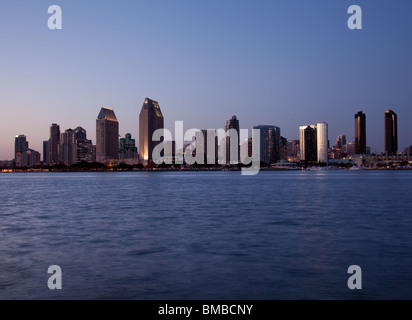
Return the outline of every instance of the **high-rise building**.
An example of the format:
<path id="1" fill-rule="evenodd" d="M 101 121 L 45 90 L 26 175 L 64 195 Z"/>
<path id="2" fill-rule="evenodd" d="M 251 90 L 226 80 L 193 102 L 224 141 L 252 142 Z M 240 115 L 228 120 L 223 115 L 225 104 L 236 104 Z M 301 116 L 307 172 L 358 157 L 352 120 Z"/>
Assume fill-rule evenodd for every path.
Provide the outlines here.
<path id="1" fill-rule="evenodd" d="M 92 141 L 87 139 L 86 130 L 81 127 L 77 127 L 73 132 L 73 158 L 72 163 L 91 162 L 95 161 L 94 151 L 93 148 Z"/>
<path id="2" fill-rule="evenodd" d="M 164 118 L 159 105 L 156 101 L 146 98 L 143 104 L 139 117 L 139 146 L 140 158 L 145 161 L 153 160 L 152 154 L 154 148 L 162 141 L 153 141 L 152 137 L 154 132 L 159 129 L 164 129 Z"/>
<path id="3" fill-rule="evenodd" d="M 98 116 L 96 120 L 96 155 L 97 161 L 103 163 L 107 162 L 116 161 L 119 159 L 119 124 L 113 109 L 102 107 Z"/>
<path id="4" fill-rule="evenodd" d="M 17 135 L 15 138 L 15 155 L 14 159 L 17 159 L 17 155 L 18 153 L 22 153 L 28 149 L 28 143 L 25 135 Z"/>
<path id="5" fill-rule="evenodd" d="M 47 141 L 43 141 L 43 163 L 44 165 L 48 165 L 50 162 L 50 140 L 45 140 Z"/>
<path id="6" fill-rule="evenodd" d="M 218 136 L 216 130 L 203 130 L 196 132 L 195 136 L 196 140 L 196 153 L 202 153 L 204 158 L 203 159 L 203 164 L 212 164 L 216 165 L 218 162 Z"/>
<path id="7" fill-rule="evenodd" d="M 77 127 L 74 131 L 74 140 L 87 140 L 87 135 L 86 130 L 81 127 Z"/>
<path id="8" fill-rule="evenodd" d="M 22 152 L 18 152 L 15 159 L 16 163 L 16 167 L 25 168 L 30 168 L 36 166 L 40 166 L 40 153 L 34 150 L 28 148 Z"/>
<path id="9" fill-rule="evenodd" d="M 94 152 L 92 142 L 91 140 L 83 139 L 78 139 L 77 141 L 76 139 L 75 150 L 75 154 L 76 158 L 75 159 L 75 163 L 88 162 L 93 162 L 94 160 Z"/>
<path id="10" fill-rule="evenodd" d="M 300 127 L 300 160 L 307 162 L 316 162 L 318 158 L 317 153 L 317 129 L 316 125 L 304 125 Z"/>
<path id="11" fill-rule="evenodd" d="M 50 133 L 49 154 L 49 160 L 51 165 L 58 164 L 59 164 L 59 154 L 60 134 L 60 129 L 59 125 L 55 124 L 51 124 L 53 125 L 50 128 Z"/>
<path id="12" fill-rule="evenodd" d="M 71 166 L 74 162 L 75 164 L 74 157 L 75 142 L 74 135 L 74 130 L 70 129 L 68 129 L 63 133 L 61 133 L 60 138 L 59 151 L 59 155 L 60 163 L 65 165 L 67 166 Z"/>
<path id="13" fill-rule="evenodd" d="M 342 149 L 343 147 L 346 143 L 346 136 L 344 135 L 339 135 L 336 141 L 335 146 L 338 149 Z"/>
<path id="14" fill-rule="evenodd" d="M 356 154 L 365 154 L 367 153 L 366 144 L 366 116 L 362 111 L 358 111 L 358 112 L 355 116 L 355 144 Z"/>
<path id="15" fill-rule="evenodd" d="M 239 121 L 235 115 L 226 121 L 225 129 L 226 135 L 225 140 L 226 152 L 226 163 L 235 164 L 239 163 L 240 153 L 239 146 L 240 132 Z M 232 138 L 228 131 L 233 132 Z"/>
<path id="16" fill-rule="evenodd" d="M 280 160 L 281 156 L 280 151 L 280 128 L 275 126 L 269 125 L 260 125 L 253 127 L 253 131 L 260 130 L 260 161 L 267 164 L 271 164 L 276 162 Z"/>
<path id="17" fill-rule="evenodd" d="M 397 153 L 398 149 L 398 145 L 397 122 L 397 114 L 393 111 L 389 109 L 385 111 L 384 121 L 385 129 L 385 152 L 389 155 L 393 155 Z"/>
<path id="18" fill-rule="evenodd" d="M 324 163 L 328 164 L 329 163 L 328 156 L 329 140 L 328 142 L 328 124 L 325 122 L 319 122 L 321 123 L 317 123 L 316 127 L 317 135 L 317 161 L 320 163 Z"/>

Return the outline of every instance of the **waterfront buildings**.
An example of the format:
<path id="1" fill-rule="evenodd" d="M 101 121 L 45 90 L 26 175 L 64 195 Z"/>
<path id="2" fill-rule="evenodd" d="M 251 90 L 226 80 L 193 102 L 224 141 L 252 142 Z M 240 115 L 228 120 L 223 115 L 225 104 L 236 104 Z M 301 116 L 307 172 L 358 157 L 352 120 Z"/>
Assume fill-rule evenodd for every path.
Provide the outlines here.
<path id="1" fill-rule="evenodd" d="M 18 152 L 16 156 L 16 167 L 21 168 L 28 168 L 41 165 L 41 158 L 40 153 L 34 150 L 28 148 L 22 152 Z"/>
<path id="2" fill-rule="evenodd" d="M 91 162 L 96 162 L 96 146 L 93 145 L 91 140 L 87 140 L 87 134 L 85 129 L 81 127 L 77 127 L 73 132 L 73 156 L 72 163 Z"/>
<path id="3" fill-rule="evenodd" d="M 328 137 L 328 124 L 325 122 L 318 122 L 320 123 L 309 125 L 304 125 L 299 127 L 300 133 L 300 156 L 302 161 L 309 162 L 317 162 L 324 163 L 328 164 L 328 150 L 329 146 Z"/>
<path id="4" fill-rule="evenodd" d="M 356 114 L 355 115 L 355 150 L 356 154 L 366 154 L 367 152 L 366 139 L 366 116 L 361 110 Z"/>
<path id="5" fill-rule="evenodd" d="M 132 139 L 132 135 L 129 133 L 127 133 L 124 138 L 120 138 L 120 151 L 119 149 L 120 158 L 119 156 L 120 161 L 130 165 L 139 164 L 139 156 L 137 148 L 135 143 L 135 139 Z"/>
<path id="6" fill-rule="evenodd" d="M 299 127 L 300 135 L 300 160 L 307 162 L 316 162 L 317 158 L 317 138 L 316 125 L 304 125 Z"/>
<path id="7" fill-rule="evenodd" d="M 385 152 L 389 155 L 394 155 L 397 153 L 398 149 L 397 116 L 397 114 L 393 111 L 389 109 L 387 111 L 386 109 L 384 116 L 385 144 Z"/>
<path id="8" fill-rule="evenodd" d="M 280 128 L 275 126 L 269 125 L 260 125 L 258 126 L 254 126 L 252 130 L 260 130 L 260 161 L 264 163 L 269 165 L 278 161 L 281 159 L 281 154 L 280 149 L 281 143 Z"/>
<path id="9" fill-rule="evenodd" d="M 50 140 L 47 140 L 43 141 L 43 164 L 48 165 L 50 162 Z"/>
<path id="10" fill-rule="evenodd" d="M 59 164 L 59 154 L 60 134 L 60 126 L 54 123 L 50 128 L 49 151 L 49 163 L 53 165 L 55 164 Z"/>
<path id="11" fill-rule="evenodd" d="M 329 146 L 328 137 L 328 124 L 325 122 L 321 122 L 316 125 L 317 137 L 317 162 L 321 163 L 325 163 L 328 164 L 328 150 Z"/>
<path id="12" fill-rule="evenodd" d="M 154 148 L 162 141 L 153 141 L 152 137 L 154 132 L 159 129 L 164 129 L 164 118 L 159 105 L 157 101 L 146 98 L 143 104 L 139 117 L 139 152 L 141 160 L 146 161 L 153 160 L 152 154 Z"/>
<path id="13" fill-rule="evenodd" d="M 28 149 L 28 143 L 25 135 L 17 135 L 15 138 L 15 154 L 14 152 L 15 157 L 13 158 L 17 159 L 17 155 L 18 153 L 22 153 L 26 150 Z"/>
<path id="14" fill-rule="evenodd" d="M 74 150 L 74 131 L 71 129 L 67 129 L 65 132 L 60 134 L 59 153 L 59 157 L 60 163 L 69 166 L 73 164 Z"/>
<path id="15" fill-rule="evenodd" d="M 117 162 L 119 158 L 119 124 L 113 109 L 102 107 L 98 116 L 96 120 L 96 160 L 101 163 L 112 162 Z"/>

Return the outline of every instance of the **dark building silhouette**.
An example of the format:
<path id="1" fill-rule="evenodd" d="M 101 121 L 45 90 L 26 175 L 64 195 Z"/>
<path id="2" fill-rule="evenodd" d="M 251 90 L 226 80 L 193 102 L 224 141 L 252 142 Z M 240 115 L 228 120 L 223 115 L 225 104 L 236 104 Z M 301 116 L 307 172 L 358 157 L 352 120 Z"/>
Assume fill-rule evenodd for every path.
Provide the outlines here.
<path id="1" fill-rule="evenodd" d="M 397 153 L 398 149 L 398 145 L 397 122 L 397 114 L 393 111 L 389 109 L 385 111 L 384 119 L 385 131 L 385 152 L 389 155 L 393 155 Z"/>
<path id="2" fill-rule="evenodd" d="M 240 134 L 239 120 L 238 120 L 236 115 L 235 115 L 226 121 L 225 129 L 226 135 L 227 133 L 226 140 L 226 163 L 229 163 L 236 164 L 239 162 L 240 154 L 239 144 Z M 232 129 L 235 134 L 232 138 L 231 138 L 229 133 L 227 132 Z"/>
<path id="3" fill-rule="evenodd" d="M 50 129 L 49 158 L 50 164 L 52 165 L 59 164 L 59 154 L 60 134 L 60 129 L 59 125 L 53 123 Z"/>
<path id="4" fill-rule="evenodd" d="M 281 149 L 281 143 L 280 128 L 275 126 L 267 125 L 261 125 L 257 126 L 253 126 L 253 130 L 260 130 L 260 161 L 267 164 L 271 164 L 276 162 L 280 160 L 281 156 L 280 147 Z"/>
<path id="5" fill-rule="evenodd" d="M 302 161 L 309 162 L 317 162 L 318 158 L 317 149 L 317 129 L 316 125 L 309 125 L 305 126 L 300 126 L 300 157 Z"/>
<path id="6" fill-rule="evenodd" d="M 154 148 L 162 141 L 153 141 L 152 137 L 154 132 L 159 129 L 164 129 L 164 118 L 159 105 L 156 101 L 146 98 L 143 104 L 139 117 L 139 149 L 140 159 L 146 161 L 153 160 L 152 154 Z"/>
<path id="7" fill-rule="evenodd" d="M 28 148 L 28 143 L 25 135 L 19 135 L 15 137 L 15 155 L 14 159 L 16 160 L 17 158 L 17 154 L 25 152 Z"/>
<path id="8" fill-rule="evenodd" d="M 103 163 L 113 161 L 117 161 L 119 158 L 119 124 L 114 112 L 113 109 L 102 107 L 100 112 L 96 120 L 96 155 L 97 161 Z"/>
<path id="9" fill-rule="evenodd" d="M 358 111 L 358 112 L 355 116 L 355 150 L 356 154 L 365 154 L 367 153 L 366 142 L 366 116 L 362 111 Z"/>
<path id="10" fill-rule="evenodd" d="M 92 141 L 87 139 L 87 135 L 86 130 L 81 127 L 77 127 L 73 132 L 73 158 L 72 163 L 91 162 L 95 161 L 94 148 Z"/>
<path id="11" fill-rule="evenodd" d="M 86 130 L 81 127 L 77 127 L 74 131 L 74 140 L 87 140 L 87 135 Z"/>
<path id="12" fill-rule="evenodd" d="M 43 164 L 48 165 L 50 162 L 50 140 L 45 140 L 47 141 L 43 141 Z"/>
<path id="13" fill-rule="evenodd" d="M 61 133 L 60 138 L 59 151 L 59 155 L 60 163 L 69 166 L 73 164 L 73 160 L 74 140 L 74 132 L 72 129 L 68 129 L 63 133 Z"/>

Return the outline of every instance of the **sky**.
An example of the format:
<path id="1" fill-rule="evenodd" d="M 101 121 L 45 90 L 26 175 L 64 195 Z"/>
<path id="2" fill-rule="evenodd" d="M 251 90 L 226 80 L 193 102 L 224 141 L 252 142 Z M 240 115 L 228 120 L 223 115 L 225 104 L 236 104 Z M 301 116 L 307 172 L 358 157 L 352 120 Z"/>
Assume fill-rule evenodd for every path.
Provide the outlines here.
<path id="1" fill-rule="evenodd" d="M 52 123 L 59 123 L 61 131 L 81 126 L 87 130 L 88 138 L 95 142 L 95 122 L 101 106 L 113 108 L 119 121 L 120 135 L 130 133 L 138 141 L 139 112 L 146 97 L 159 101 L 165 120 L 165 127 L 173 131 L 175 120 L 184 121 L 184 128 L 213 129 L 224 128 L 225 120 L 236 114 L 243 130 L 256 125 L 275 125 L 280 127 L 282 136 L 298 140 L 300 125 L 326 121 L 329 125 L 329 139 L 332 146 L 339 134 L 345 134 L 348 140 L 354 140 L 354 113 L 363 109 L 367 118 L 367 143 L 371 150 L 381 152 L 384 148 L 384 111 L 389 107 L 398 114 L 399 151 L 412 144 L 412 40 L 412 2 L 408 0 L 385 1 L 381 0 L 287 0 L 154 0 L 150 1 L 128 0 L 1 0 L 0 8 L 0 160 L 13 159 L 15 135 L 27 135 L 29 147 L 42 153 L 42 141 L 49 139 L 49 128 Z M 48 8 L 51 4 L 62 7 L 63 30 L 48 30 Z M 348 30 L 348 6 L 354 4 L 362 8 L 362 30 Z"/>

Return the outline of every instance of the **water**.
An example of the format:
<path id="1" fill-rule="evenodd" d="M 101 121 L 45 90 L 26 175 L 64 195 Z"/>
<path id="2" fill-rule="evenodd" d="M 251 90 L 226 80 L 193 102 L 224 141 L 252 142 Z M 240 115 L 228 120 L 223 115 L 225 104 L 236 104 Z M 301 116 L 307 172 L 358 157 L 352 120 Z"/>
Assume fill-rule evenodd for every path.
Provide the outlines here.
<path id="1" fill-rule="evenodd" d="M 253 177 L 241 176 L 239 172 L 64 173 L 0 174 L 0 299 L 309 299 L 412 299 L 412 214 L 411 205 L 412 171 L 332 171 L 300 172 L 262 172 Z M 362 267 L 363 290 L 352 291 L 347 288 L 347 270 L 352 264 Z M 48 290 L 49 265 L 60 265 L 63 273 L 63 290 Z"/>

